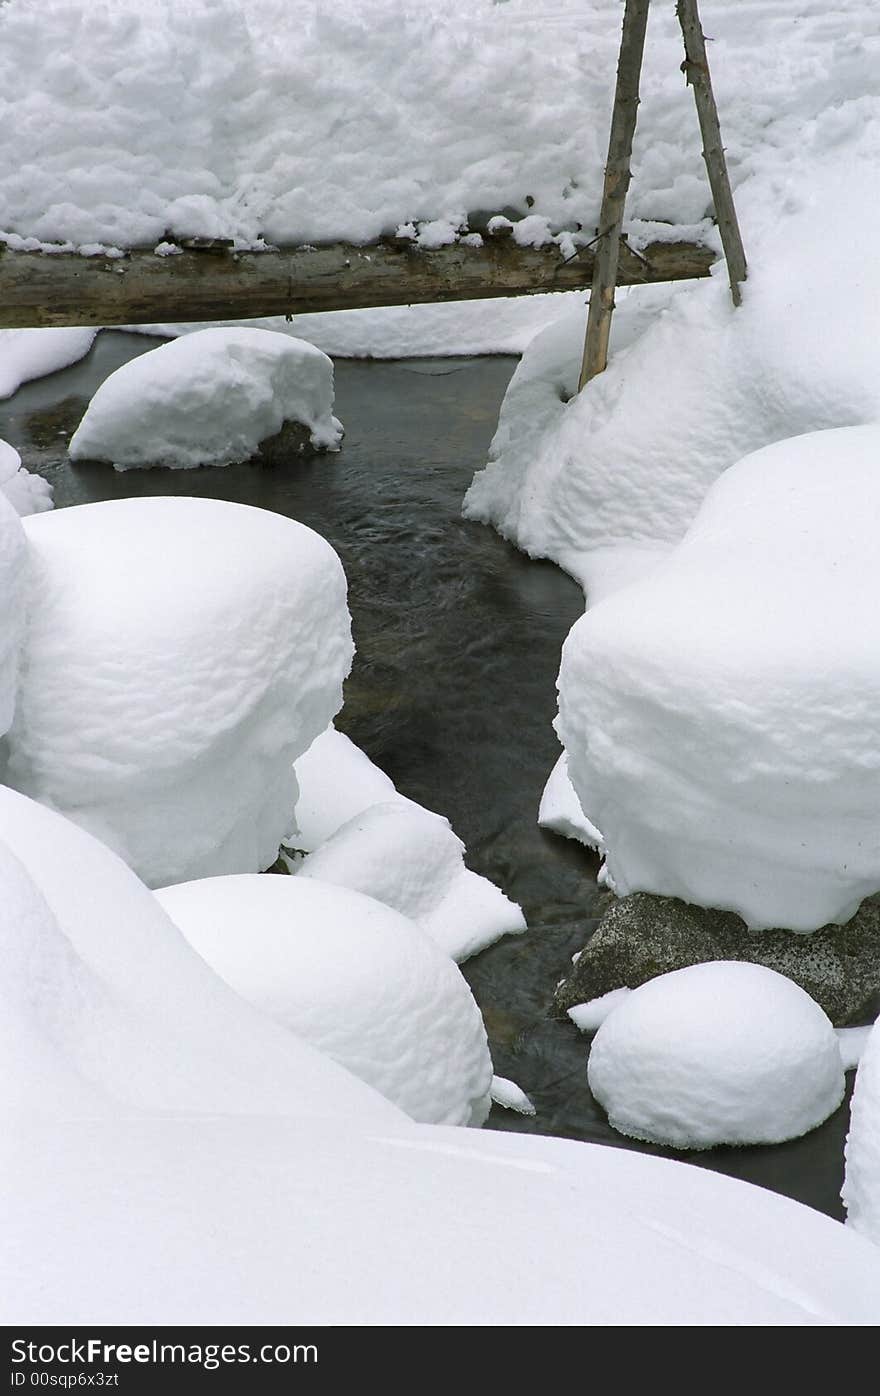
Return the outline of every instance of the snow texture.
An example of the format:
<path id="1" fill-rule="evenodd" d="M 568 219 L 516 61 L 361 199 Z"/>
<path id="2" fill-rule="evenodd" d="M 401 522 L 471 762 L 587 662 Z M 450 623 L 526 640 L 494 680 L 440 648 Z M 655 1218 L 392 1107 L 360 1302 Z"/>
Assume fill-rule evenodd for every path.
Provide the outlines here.
<path id="1" fill-rule="evenodd" d="M 20 516 L 52 509 L 52 486 L 42 478 L 22 468 L 19 452 L 9 443 L 0 439 L 0 491 L 11 504 Z"/>
<path id="2" fill-rule="evenodd" d="M 107 460 L 121 469 L 153 465 L 187 468 L 203 465 L 225 465 L 251 458 L 262 441 L 276 435 L 287 421 L 306 425 L 314 448 L 338 450 L 343 427 L 333 416 L 333 367 L 329 358 L 315 347 L 290 336 L 263 329 L 211 327 L 174 340 L 125 363 L 100 385 L 70 442 L 69 453 L 72 460 Z"/>
<path id="3" fill-rule="evenodd" d="M 28 627 L 14 724 L 9 737 L 8 783 L 71 817 L 111 846 L 151 885 L 228 872 L 256 871 L 276 861 L 279 842 L 291 828 L 297 792 L 292 763 L 339 709 L 352 652 L 344 573 L 333 549 L 309 528 L 270 512 L 215 500 L 155 497 L 78 506 L 24 520 L 31 556 Z"/>
<path id="4" fill-rule="evenodd" d="M 689 1149 L 703 1149 L 722 1144 L 768 1144 L 798 1137 L 823 1122 L 843 1100 L 845 1081 L 837 1039 L 827 1016 L 801 988 L 777 972 L 748 963 L 716 961 L 688 967 L 656 978 L 632 991 L 601 1025 L 591 1047 L 588 1066 L 589 1086 L 615 1129 L 634 1138 Z"/>
<path id="5" fill-rule="evenodd" d="M 464 865 L 465 849 L 446 819 L 400 798 L 372 805 L 350 819 L 301 863 L 296 875 L 348 887 L 371 896 L 418 922 L 431 939 L 457 961 L 463 961 L 505 934 L 525 931 L 526 925 L 521 909 L 493 884 Z"/>
<path id="6" fill-rule="evenodd" d="M 594 1032 L 604 1023 L 607 1017 L 625 1002 L 632 990 L 622 986 L 588 1002 L 574 1006 L 567 1011 L 567 1015 L 580 1032 Z"/>
<path id="7" fill-rule="evenodd" d="M 872 1029 L 872 1025 L 867 1026 L 836 1028 L 835 1031 L 845 1072 L 857 1068 L 867 1045 Z"/>
<path id="8" fill-rule="evenodd" d="M 491 1088 L 491 1097 L 492 1103 L 504 1108 L 526 1116 L 536 1116 L 536 1108 L 533 1103 L 523 1090 L 512 1080 L 495 1075 L 492 1079 Z"/>
<path id="9" fill-rule="evenodd" d="M 155 896 L 192 946 L 230 987 L 261 1011 L 336 1060 L 420 1122 L 480 1126 L 488 1115 L 492 1066 L 481 1015 L 460 972 L 410 920 L 362 894 L 300 877 L 251 875 L 208 879 L 167 888 Z"/>
<path id="10" fill-rule="evenodd" d="M 714 485 L 684 541 L 640 584 L 631 585 L 596 605 L 575 625 L 563 650 L 558 728 L 568 754 L 570 775 L 586 812 L 604 835 L 609 882 L 620 895 L 642 889 L 738 913 L 753 927 L 785 927 L 805 932 L 852 916 L 863 897 L 880 887 L 880 839 L 876 816 L 880 793 L 876 738 L 880 714 L 880 664 L 876 645 L 867 642 L 865 600 L 880 586 L 880 424 L 822 432 L 778 443 L 743 459 Z"/>
<path id="11" fill-rule="evenodd" d="M 568 775 L 568 756 L 563 752 L 550 774 L 542 796 L 537 820 L 541 827 L 594 848 L 601 847 L 602 835 L 586 817 Z"/>
<path id="12" fill-rule="evenodd" d="M 229 990 L 190 948 L 145 886 L 113 853 L 67 819 L 0 785 L 0 932 L 4 969 L 0 1089 L 5 1107 L 57 1121 L 83 1115 L 112 1114 L 115 1128 L 123 1116 L 142 1111 L 256 1116 L 339 1117 L 344 1114 L 385 1126 L 403 1118 L 388 1102 L 303 1042 L 280 1030 Z M 66 1163 L 67 1145 L 53 1152 Z"/>
<path id="13" fill-rule="evenodd" d="M 846 1143 L 846 1169 L 842 1195 L 847 1211 L 849 1225 L 880 1247 L 880 1026 L 874 1024 L 859 1063 L 852 1103 L 850 1127 Z"/>
<path id="14" fill-rule="evenodd" d="M 7 732 L 12 722 L 18 678 L 19 658 L 25 623 L 25 585 L 27 562 L 27 545 L 23 527 L 15 510 L 0 488 L 0 596 L 2 603 L 0 610 L 0 737 Z M 5 460 L 6 443 L 0 442 L 0 472 Z"/>
<path id="15" fill-rule="evenodd" d="M 41 329 L 17 329 L 0 331 L 0 400 L 12 396 L 23 383 L 57 371 L 78 361 L 88 353 L 98 331 L 90 328 L 45 328 Z"/>
<path id="16" fill-rule="evenodd" d="M 203 1116 L 189 1119 L 66 1123 L 60 1150 L 57 1124 L 31 1123 L 2 1140 L 4 1186 L 0 1206 L 5 1255 L 0 1304 L 7 1323 L 265 1325 L 308 1324 L 546 1326 L 875 1326 L 880 1318 L 880 1252 L 849 1228 L 777 1194 L 686 1164 L 568 1140 L 421 1125 L 353 1129 L 349 1122 L 316 1126 L 270 1119 L 241 1122 Z"/>
<path id="17" fill-rule="evenodd" d="M 421 808 L 398 793 L 391 779 L 350 739 L 331 725 L 317 737 L 294 765 L 299 792 L 295 812 L 297 849 L 310 853 L 327 841 L 341 826 L 373 805 L 397 801 L 416 810 Z"/>

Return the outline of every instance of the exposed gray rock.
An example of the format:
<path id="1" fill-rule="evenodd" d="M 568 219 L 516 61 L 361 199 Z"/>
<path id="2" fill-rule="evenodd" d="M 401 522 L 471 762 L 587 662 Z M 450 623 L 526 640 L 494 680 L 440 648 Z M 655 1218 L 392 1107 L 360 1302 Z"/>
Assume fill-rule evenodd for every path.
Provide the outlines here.
<path id="1" fill-rule="evenodd" d="M 822 1007 L 836 1026 L 846 1025 L 863 1017 L 880 989 L 880 894 L 865 900 L 854 917 L 845 926 L 829 925 L 807 936 L 785 930 L 753 931 L 734 913 L 703 909 L 678 900 L 645 893 L 638 893 L 614 900 L 570 972 L 555 992 L 555 1007 L 561 1012 L 623 986 L 635 988 L 652 978 L 693 964 L 716 960 L 750 961 L 778 971 L 800 984 Z"/>

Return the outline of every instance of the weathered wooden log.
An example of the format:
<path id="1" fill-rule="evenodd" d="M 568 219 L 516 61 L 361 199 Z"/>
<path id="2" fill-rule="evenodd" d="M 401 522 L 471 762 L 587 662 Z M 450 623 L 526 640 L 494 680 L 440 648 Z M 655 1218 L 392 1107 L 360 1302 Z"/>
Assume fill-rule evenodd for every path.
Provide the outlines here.
<path id="1" fill-rule="evenodd" d="M 631 157 L 639 100 L 639 88 L 650 0 L 626 0 L 621 39 L 599 226 L 599 231 L 583 357 L 578 387 L 579 391 L 606 367 L 611 324 L 615 301 L 615 287 L 623 281 L 619 268 L 620 237 L 631 174 Z"/>
<path id="2" fill-rule="evenodd" d="M 116 258 L 0 250 L 0 327 L 89 326 L 230 320 L 334 310 L 449 301 L 585 289 L 591 284 L 594 258 L 591 248 L 566 262 L 555 244 L 541 249 L 520 247 L 509 239 L 487 239 L 481 248 L 454 244 L 429 251 L 391 240 L 360 247 L 338 244 L 241 253 L 226 249 L 186 250 L 168 257 L 138 249 Z M 715 255 L 708 247 L 687 243 L 653 243 L 637 255 L 621 241 L 619 280 L 622 284 L 640 284 L 707 276 Z"/>
<path id="3" fill-rule="evenodd" d="M 704 36 L 696 0 L 678 0 L 676 8 L 683 36 L 686 57 L 682 67 L 688 83 L 693 89 L 703 143 L 703 154 L 712 193 L 716 218 L 727 264 L 732 298 L 735 307 L 741 304 L 741 284 L 747 278 L 747 264 L 730 185 L 716 104 L 712 87 Z"/>

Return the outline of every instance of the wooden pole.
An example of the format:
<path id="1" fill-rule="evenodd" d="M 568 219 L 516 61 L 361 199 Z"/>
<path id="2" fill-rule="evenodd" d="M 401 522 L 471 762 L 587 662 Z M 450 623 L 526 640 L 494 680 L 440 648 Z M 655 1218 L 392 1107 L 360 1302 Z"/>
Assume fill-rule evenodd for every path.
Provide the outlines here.
<path id="1" fill-rule="evenodd" d="M 627 193 L 631 176 L 631 154 L 639 101 L 639 85 L 650 0 L 626 0 L 617 72 L 617 77 L 594 268 L 583 359 L 578 390 L 606 367 L 617 277 L 620 239 Z"/>
<path id="2" fill-rule="evenodd" d="M 704 37 L 696 0 L 677 0 L 676 9 L 683 36 L 686 56 L 681 68 L 693 89 L 703 142 L 703 153 L 714 203 L 715 212 L 727 264 L 732 298 L 735 306 L 740 306 L 742 298 L 740 286 L 747 278 L 747 265 L 727 170 L 716 103 L 712 88 Z"/>

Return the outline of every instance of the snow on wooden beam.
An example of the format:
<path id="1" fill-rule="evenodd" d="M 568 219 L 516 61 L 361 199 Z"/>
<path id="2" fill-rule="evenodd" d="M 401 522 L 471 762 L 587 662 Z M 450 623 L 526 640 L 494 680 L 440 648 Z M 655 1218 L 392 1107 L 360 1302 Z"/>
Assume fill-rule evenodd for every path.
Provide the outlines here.
<path id="1" fill-rule="evenodd" d="M 585 249 L 566 262 L 555 245 L 540 249 L 518 246 L 509 238 L 491 238 L 478 248 L 454 244 L 431 250 L 392 240 L 361 247 L 339 244 L 239 253 L 227 247 L 191 248 L 165 257 L 146 250 L 134 250 L 122 257 L 23 252 L 0 248 L 0 327 L 98 326 L 227 320 L 334 310 L 449 301 L 586 289 L 592 281 L 593 249 Z M 687 243 L 654 243 L 637 254 L 621 241 L 618 278 L 619 284 L 641 284 L 707 276 L 716 254 L 704 246 Z"/>

